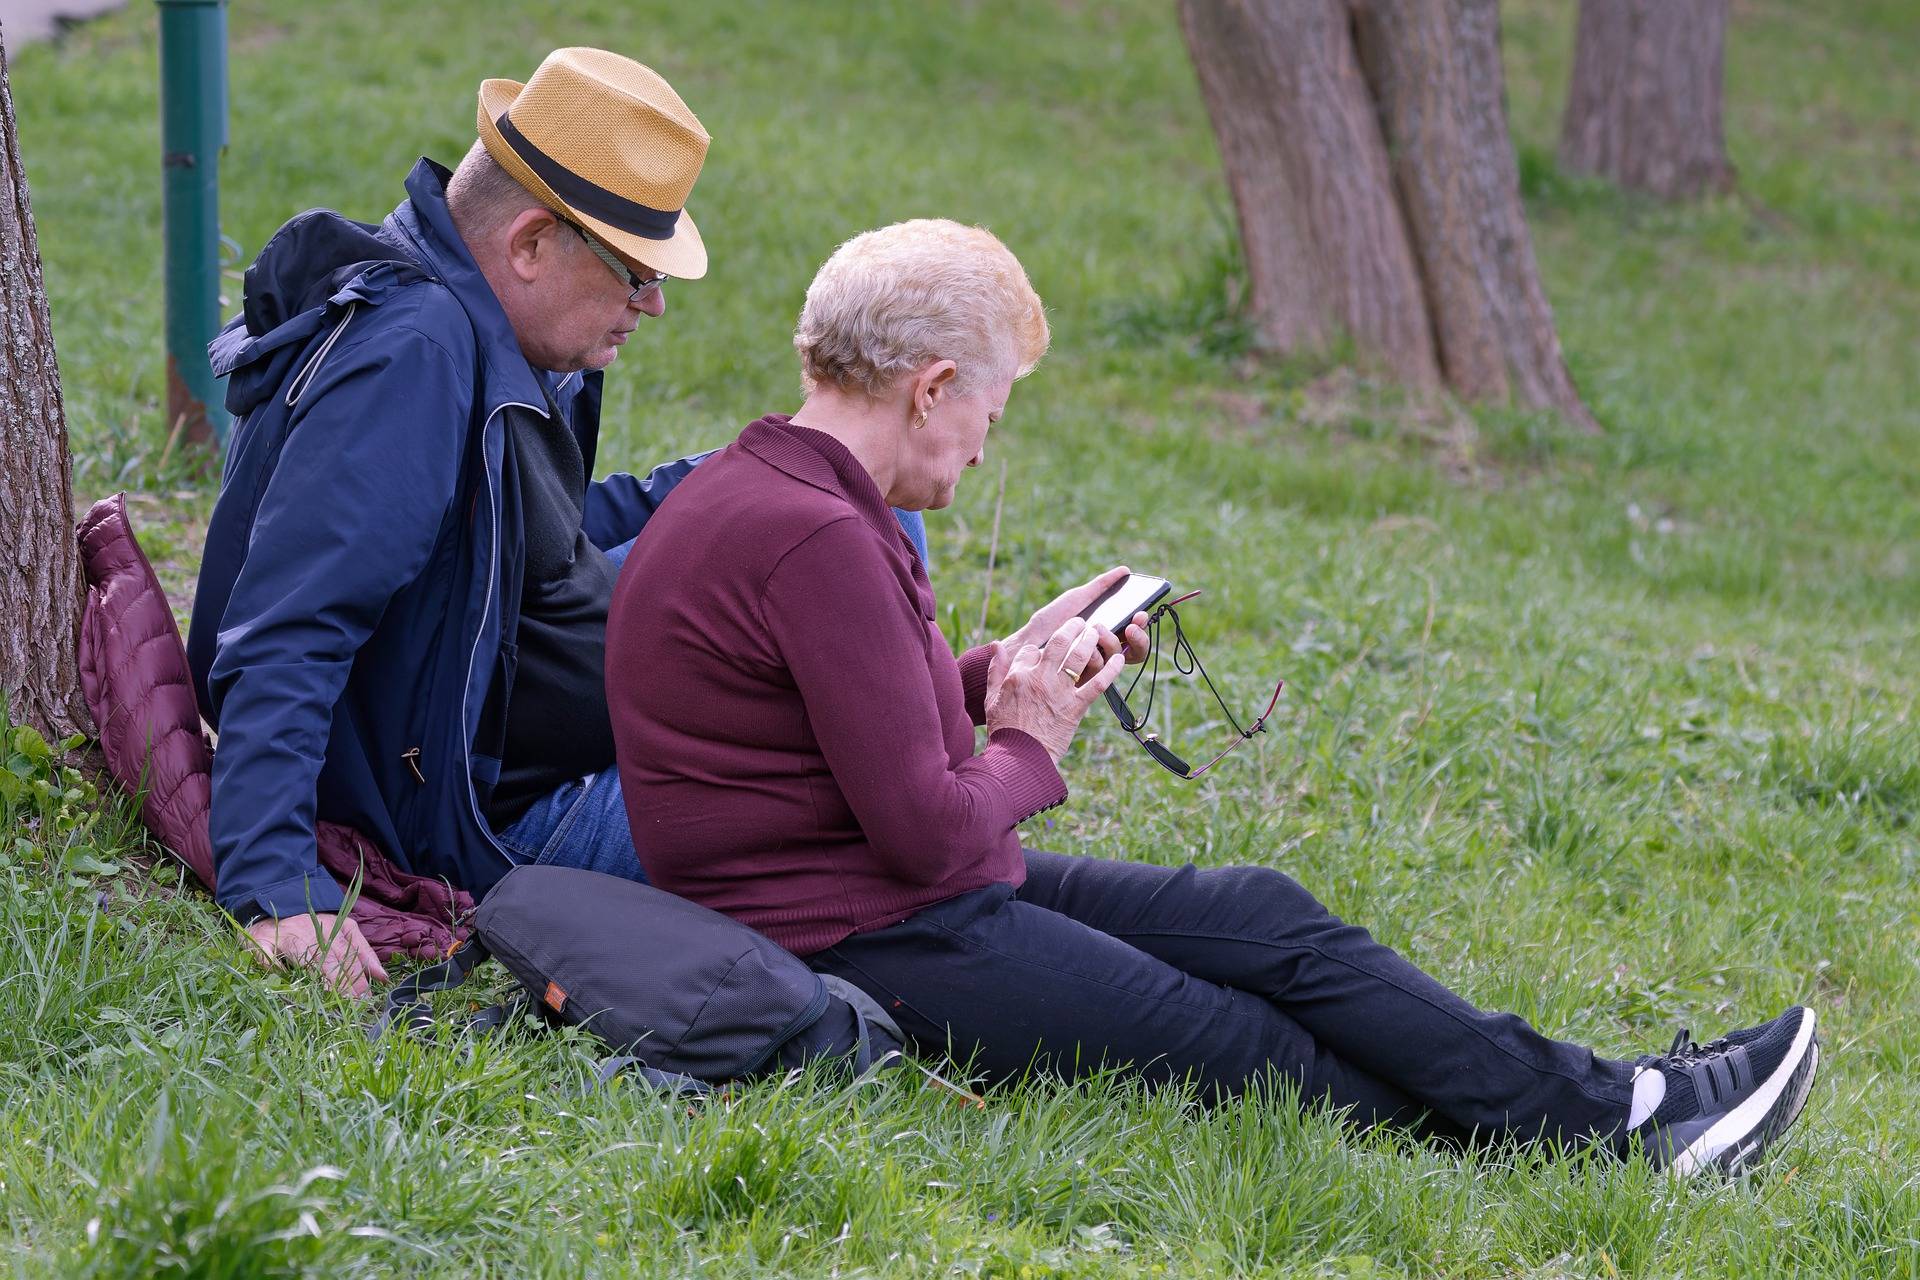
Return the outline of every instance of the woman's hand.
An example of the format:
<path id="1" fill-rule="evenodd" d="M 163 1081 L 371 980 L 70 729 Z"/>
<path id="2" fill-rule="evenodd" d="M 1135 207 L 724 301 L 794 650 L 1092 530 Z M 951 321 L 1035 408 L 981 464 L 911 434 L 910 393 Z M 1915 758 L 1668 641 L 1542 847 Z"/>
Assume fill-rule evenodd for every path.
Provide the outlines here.
<path id="1" fill-rule="evenodd" d="M 1115 566 L 1081 585 L 1070 589 L 1036 612 L 1020 630 L 999 643 L 989 670 L 989 690 L 1001 679 L 1015 654 L 1024 647 L 1044 645 L 1066 621 L 1075 619 L 1106 591 L 1127 576 L 1131 570 L 1124 566 Z M 1103 628 L 1097 629 L 1096 638 L 1101 665 L 1116 653 L 1124 652 L 1127 664 L 1136 664 L 1145 660 L 1149 652 L 1146 613 L 1137 613 L 1125 630 L 1124 642 Z M 1096 663 L 1080 673 L 1082 679 L 1091 679 L 1101 668 Z"/>
<path id="2" fill-rule="evenodd" d="M 1112 684 L 1124 665 L 1124 655 L 1117 650 L 1096 663 L 1102 634 L 1111 635 L 1071 615 L 1058 625 L 1044 645 L 1026 644 L 1012 651 L 997 682 L 990 671 L 986 703 L 986 724 L 990 733 L 1001 728 L 1021 729 L 1041 743 L 1057 766 L 1063 758 L 1078 725 L 1094 701 Z M 1092 674 L 1082 682 L 1079 676 L 1092 664 Z"/>

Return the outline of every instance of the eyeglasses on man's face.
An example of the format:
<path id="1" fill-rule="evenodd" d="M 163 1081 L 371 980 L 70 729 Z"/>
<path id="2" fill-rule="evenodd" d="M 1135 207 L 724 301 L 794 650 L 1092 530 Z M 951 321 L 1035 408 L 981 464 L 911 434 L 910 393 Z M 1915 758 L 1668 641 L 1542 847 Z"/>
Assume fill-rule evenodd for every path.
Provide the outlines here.
<path id="1" fill-rule="evenodd" d="M 565 224 L 575 231 L 601 261 L 622 281 L 630 286 L 632 291 L 627 300 L 628 306 L 636 303 L 647 293 L 660 286 L 671 277 L 659 271 L 648 277 L 641 277 L 628 268 L 616 255 L 601 242 L 576 223 L 567 220 Z"/>
<path id="2" fill-rule="evenodd" d="M 1266 709 L 1247 727 L 1243 729 L 1210 679 L 1185 634 L 1175 607 L 1199 594 L 1196 590 L 1159 606 L 1151 615 L 1148 626 L 1151 652 L 1149 663 L 1137 674 L 1124 693 L 1115 685 L 1105 690 L 1105 698 L 1116 719 L 1156 763 L 1184 780 L 1198 779 L 1258 733 L 1263 732 L 1286 681 L 1278 681 Z M 1196 768 L 1164 744 L 1156 733 L 1146 730 L 1157 685 L 1161 650 L 1161 619 L 1171 618 L 1174 632 L 1171 660 L 1176 670 L 1185 675 L 1197 674 L 1238 735 L 1211 759 Z M 1148 682 L 1144 711 L 1136 714 L 1127 701 L 1144 677 Z"/>

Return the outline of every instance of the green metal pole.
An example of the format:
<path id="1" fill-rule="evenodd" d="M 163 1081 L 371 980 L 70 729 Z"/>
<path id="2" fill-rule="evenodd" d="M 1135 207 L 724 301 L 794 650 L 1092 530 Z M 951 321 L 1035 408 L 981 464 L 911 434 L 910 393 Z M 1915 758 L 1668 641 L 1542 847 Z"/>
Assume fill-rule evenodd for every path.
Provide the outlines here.
<path id="1" fill-rule="evenodd" d="M 183 426 L 189 440 L 224 439 L 228 424 L 221 383 L 212 374 L 206 349 L 219 327 L 219 258 L 218 169 L 220 152 L 226 144 L 226 0 L 156 0 L 160 22 L 165 310 L 169 427 Z"/>

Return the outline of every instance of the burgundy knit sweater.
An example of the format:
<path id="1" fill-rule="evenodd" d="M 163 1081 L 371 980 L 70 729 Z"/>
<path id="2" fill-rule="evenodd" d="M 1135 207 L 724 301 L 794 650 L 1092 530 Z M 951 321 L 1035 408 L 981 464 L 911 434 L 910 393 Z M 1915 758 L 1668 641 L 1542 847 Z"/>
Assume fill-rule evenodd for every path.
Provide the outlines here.
<path id="1" fill-rule="evenodd" d="M 1019 885 L 1025 874 L 1016 825 L 1065 799 L 1065 785 L 1041 743 L 1020 730 L 1001 729 L 975 754 L 991 645 L 955 657 L 935 622 L 935 600 L 923 567 L 871 477 L 839 441 L 775 415 L 749 425 L 734 444 L 702 463 L 653 514 L 621 571 L 608 626 L 606 673 L 619 768 L 638 855 L 653 883 L 755 927 L 799 955 L 822 950 L 849 935 L 898 923 L 926 906 L 995 882 Z"/>

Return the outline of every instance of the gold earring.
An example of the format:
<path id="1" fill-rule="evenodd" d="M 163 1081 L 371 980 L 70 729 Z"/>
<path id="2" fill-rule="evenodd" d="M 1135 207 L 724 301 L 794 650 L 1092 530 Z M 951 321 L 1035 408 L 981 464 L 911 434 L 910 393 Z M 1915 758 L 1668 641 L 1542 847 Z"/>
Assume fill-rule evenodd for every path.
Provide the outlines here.
<path id="1" fill-rule="evenodd" d="M 916 416 L 913 423 L 914 429 L 922 429 L 927 425 L 928 415 L 928 411 L 923 409 Z"/>

